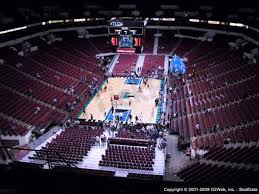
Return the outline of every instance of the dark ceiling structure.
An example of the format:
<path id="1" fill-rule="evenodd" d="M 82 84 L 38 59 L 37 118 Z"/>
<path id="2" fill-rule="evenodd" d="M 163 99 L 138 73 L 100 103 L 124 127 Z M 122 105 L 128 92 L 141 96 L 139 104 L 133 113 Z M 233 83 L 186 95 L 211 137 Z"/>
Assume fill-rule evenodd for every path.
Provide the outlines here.
<path id="1" fill-rule="evenodd" d="M 182 0 L 168 1 L 170 0 L 155 1 L 145 0 L 141 1 L 133 0 L 129 1 L 115 0 L 110 1 L 106 0 L 93 0 L 89 1 L 77 0 L 72 1 L 52 0 L 38 0 L 40 1 L 24 0 L 7 0 L 0 8 L 0 25 L 5 27 L 10 26 L 16 26 L 45 21 L 52 19 L 63 19 L 89 17 L 102 17 L 106 18 L 127 16 L 134 17 L 162 17 L 187 18 L 194 18 L 212 20 L 217 20 L 229 22 L 238 22 L 254 26 L 258 26 L 259 20 L 259 16 L 256 1 L 249 0 L 243 1 L 238 1 L 230 0 L 226 1 L 222 0 L 209 1 L 205 0 Z"/>

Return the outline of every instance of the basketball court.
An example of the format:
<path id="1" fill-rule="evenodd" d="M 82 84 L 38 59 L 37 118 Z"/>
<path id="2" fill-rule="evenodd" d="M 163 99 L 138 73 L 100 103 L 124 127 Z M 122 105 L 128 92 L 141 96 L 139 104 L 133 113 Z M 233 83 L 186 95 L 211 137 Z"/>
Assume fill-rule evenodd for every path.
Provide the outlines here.
<path id="1" fill-rule="evenodd" d="M 117 77 L 113 77 L 108 79 L 108 83 L 103 84 L 102 88 L 94 97 L 85 109 L 85 114 L 83 110 L 78 118 L 87 120 L 91 118 L 91 113 L 94 120 L 104 120 L 111 121 L 118 116 L 121 122 L 130 122 L 130 115 L 132 115 L 132 122 L 136 122 L 134 117 L 138 116 L 139 122 L 146 123 L 156 123 L 157 111 L 157 107 L 155 107 L 155 99 L 159 97 L 159 93 L 161 86 L 161 80 L 155 79 L 148 79 L 148 84 L 144 85 L 142 78 L 131 78 Z M 139 92 L 139 86 L 142 89 Z M 107 89 L 104 88 L 106 84 Z"/>

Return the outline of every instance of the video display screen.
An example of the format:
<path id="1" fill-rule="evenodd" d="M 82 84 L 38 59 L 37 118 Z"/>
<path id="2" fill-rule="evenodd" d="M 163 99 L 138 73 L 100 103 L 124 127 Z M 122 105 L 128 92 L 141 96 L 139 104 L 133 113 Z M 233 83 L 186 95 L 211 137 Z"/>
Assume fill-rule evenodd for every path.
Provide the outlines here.
<path id="1" fill-rule="evenodd" d="M 133 48 L 134 44 L 133 41 L 133 37 L 130 35 L 122 35 L 120 36 L 119 37 L 119 47 L 122 48 Z"/>

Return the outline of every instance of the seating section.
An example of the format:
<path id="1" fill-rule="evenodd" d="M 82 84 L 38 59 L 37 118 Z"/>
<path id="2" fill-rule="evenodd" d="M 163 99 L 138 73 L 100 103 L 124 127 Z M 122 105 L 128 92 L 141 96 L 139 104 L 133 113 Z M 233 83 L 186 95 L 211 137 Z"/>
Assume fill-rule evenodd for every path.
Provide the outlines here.
<path id="1" fill-rule="evenodd" d="M 89 39 L 88 38 L 89 44 L 93 47 L 94 47 L 98 54 L 99 53 L 106 53 L 111 52 L 112 48 L 112 47 L 109 36 L 105 36 L 101 37 L 93 37 Z M 88 49 L 88 53 L 95 51 L 92 49 Z M 95 55 L 91 55 L 90 53 L 90 55 L 95 57 Z"/>
<path id="2" fill-rule="evenodd" d="M 183 57 L 190 52 L 198 45 L 200 44 L 200 41 L 192 39 L 180 39 L 179 41 L 176 46 L 175 51 L 174 49 L 173 54 L 177 54 L 178 56 Z"/>
<path id="3" fill-rule="evenodd" d="M 218 128 L 215 126 L 219 125 L 219 129 L 225 129 L 230 128 L 237 125 L 258 119 L 258 113 L 254 107 L 258 107 L 259 99 L 257 98 L 251 98 L 244 101 L 240 101 L 225 107 L 216 108 L 209 112 L 202 112 L 186 116 L 179 118 L 173 120 L 173 127 L 179 130 L 179 134 L 185 137 L 191 137 L 195 136 L 209 133 L 213 132 Z M 197 127 L 198 124 L 198 129 Z"/>
<path id="4" fill-rule="evenodd" d="M 161 30 L 160 33 L 162 33 L 162 37 L 159 38 L 159 39 L 158 53 L 161 53 L 168 54 L 173 51 L 173 49 L 177 46 L 178 42 L 181 39 L 174 37 L 175 33 L 174 31 L 167 31 Z"/>
<path id="5" fill-rule="evenodd" d="M 169 81 L 172 88 L 168 90 L 171 95 L 172 108 L 170 117 L 171 125 L 171 132 L 179 134 L 178 146 L 186 145 L 190 145 L 193 150 L 199 149 L 208 151 L 200 162 L 188 166 L 178 172 L 177 176 L 183 180 L 188 184 L 217 184 L 254 183 L 258 175 L 258 171 L 255 167 L 258 163 L 258 147 L 257 143 L 259 139 L 258 121 L 259 117 L 258 111 L 259 97 L 258 99 L 259 90 L 255 83 L 258 83 L 258 67 L 246 64 L 248 63 L 242 59 L 242 53 L 230 51 L 226 44 L 216 38 L 215 44 L 208 42 L 203 42 L 191 41 L 184 39 L 178 41 L 174 48 L 174 52 L 182 57 L 187 57 L 187 73 L 182 77 L 170 76 Z"/>
<path id="6" fill-rule="evenodd" d="M 190 53 L 185 56 L 189 58 L 187 59 L 191 61 L 194 63 L 204 62 L 212 60 L 216 57 L 230 53 L 229 52 L 229 48 L 226 44 L 226 42 L 223 37 L 220 37 L 219 35 L 215 37 L 213 42 L 207 42 L 205 41 L 200 44 L 195 48 Z"/>
<path id="7" fill-rule="evenodd" d="M 75 164 L 83 160 L 83 157 L 86 156 L 92 145 L 93 145 L 95 141 L 95 137 L 100 135 L 103 131 L 103 129 L 98 127 L 88 127 L 87 129 L 83 128 L 69 128 L 64 131 L 44 147 L 36 152 L 36 154 L 30 159 L 34 159 L 47 160 L 53 162 L 60 162 L 75 163 Z"/>
<path id="8" fill-rule="evenodd" d="M 102 159 L 99 164 L 101 166 L 106 166 L 120 168 L 130 169 L 149 170 L 153 170 L 152 164 L 153 165 L 154 163 L 155 153 L 154 149 L 150 150 L 149 148 L 145 147 L 134 146 L 122 145 L 114 145 L 110 144 L 107 149 L 105 153 L 106 154 L 102 156 Z"/>
<path id="9" fill-rule="evenodd" d="M 85 77 L 89 76 L 89 73 L 80 71 L 80 67 L 75 66 L 65 62 L 54 56 L 49 54 L 46 52 L 38 52 L 38 53 L 32 56 L 31 58 L 36 61 L 50 68 L 60 72 L 67 75 L 75 78 L 78 79 L 82 76 Z"/>
<path id="10" fill-rule="evenodd" d="M 100 66 L 97 65 L 91 61 L 89 61 L 84 58 L 75 56 L 73 53 L 66 51 L 62 49 L 57 48 L 55 49 L 49 50 L 49 52 L 48 53 L 60 59 L 65 62 L 83 69 L 87 70 L 89 73 L 88 75 L 89 77 L 95 75 L 103 75 L 103 72 Z M 94 73 L 94 74 L 92 73 L 93 71 Z"/>
<path id="11" fill-rule="evenodd" d="M 11 119 L 6 118 L 8 117 L 2 117 L 4 116 L 0 115 L 0 135 L 10 136 L 15 135 L 15 136 L 20 135 L 22 136 L 25 135 L 30 128 L 32 126 L 21 123 L 16 122 Z"/>
<path id="12" fill-rule="evenodd" d="M 248 169 L 245 167 L 237 167 L 225 166 L 221 166 L 217 164 L 213 165 L 212 164 L 200 163 L 198 162 L 186 167 L 179 172 L 177 173 L 178 177 L 179 177 L 184 180 L 185 183 L 192 184 L 215 185 L 222 185 L 220 184 L 229 185 L 250 185 L 257 184 L 257 181 L 259 177 L 258 169 L 256 170 L 252 169 Z"/>
<path id="13" fill-rule="evenodd" d="M 128 75 L 130 74 L 132 69 L 131 69 L 133 66 L 135 71 L 136 64 L 138 59 L 138 55 L 130 54 L 120 54 L 119 58 L 118 59 L 117 63 L 114 68 L 113 73 L 115 75 L 121 76 Z"/>
<path id="14" fill-rule="evenodd" d="M 87 59 L 87 63 L 97 64 L 98 61 L 97 60 L 95 56 L 98 53 L 106 53 L 111 52 L 112 48 L 108 37 L 106 36 L 102 37 L 93 37 L 89 39 L 72 40 L 72 42 L 70 37 L 67 38 L 65 42 L 60 42 L 62 43 L 58 44 L 58 47 L 63 49 L 75 55 L 81 57 L 79 58 Z"/>
<path id="15" fill-rule="evenodd" d="M 146 55 L 145 58 L 142 70 L 142 75 L 146 76 L 150 75 L 148 76 L 151 76 L 153 71 L 153 73 L 157 71 L 158 71 L 158 75 L 160 73 L 161 75 L 165 72 L 163 71 L 164 67 L 164 58 L 166 58 L 162 55 Z"/>
<path id="16" fill-rule="evenodd" d="M 225 162 L 242 163 L 249 164 L 259 164 L 259 157 L 258 159 L 259 151 L 259 147 L 255 146 L 247 146 L 243 147 L 235 147 L 237 148 L 231 147 L 228 148 L 224 147 L 220 147 L 210 150 L 211 151 L 206 154 L 205 153 L 205 158 L 208 160 L 222 161 Z"/>
<path id="17" fill-rule="evenodd" d="M 225 40 L 216 37 L 213 42 L 174 37 L 175 32 L 161 30 L 162 35 L 159 39 L 158 51 L 159 55 L 152 55 L 156 30 L 147 30 L 145 35 L 144 48 L 143 52 L 146 53 L 142 71 L 143 76 L 163 75 L 165 53 L 172 53 L 187 58 L 187 73 L 183 76 L 169 75 L 168 80 L 170 84 L 168 91 L 171 102 L 170 127 L 171 132 L 179 134 L 179 144 L 191 145 L 191 149 L 201 149 L 207 151 L 203 159 L 180 170 L 176 175 L 187 184 L 197 183 L 209 185 L 232 184 L 238 183 L 245 184 L 257 183 L 258 177 L 258 168 L 253 168 L 259 164 L 258 158 L 259 150 L 258 144 L 259 136 L 259 86 L 257 88 L 259 68 L 248 64 L 241 57 L 242 52 L 233 52 L 229 50 Z M 88 39 L 75 40 L 69 36 L 64 41 L 50 45 L 40 42 L 39 51 L 21 57 L 8 48 L 0 49 L 6 63 L 0 65 L 0 135 L 11 136 L 23 136 L 33 129 L 39 130 L 53 124 L 65 123 L 66 119 L 76 117 L 80 110 L 93 95 L 91 87 L 96 91 L 104 80 L 105 74 L 105 68 L 101 66 L 95 55 L 99 53 L 112 51 L 108 37 L 96 37 Z M 115 137 L 108 139 L 108 146 L 99 164 L 100 167 L 107 167 L 148 171 L 147 175 L 129 172 L 128 178 L 160 181 L 164 178 L 159 175 L 151 175 L 154 165 L 155 158 L 156 132 L 152 133 L 138 126 L 133 129 L 123 126 Z M 29 158 L 33 160 L 42 160 L 51 162 L 57 167 L 65 163 L 75 165 L 82 161 L 96 141 L 96 136 L 100 136 L 104 131 L 101 123 L 95 122 L 82 121 L 79 127 L 67 128 Z M 128 76 L 136 65 L 138 58 L 138 54 L 120 54 L 117 63 L 114 68 L 113 75 L 118 76 Z M 89 174 L 96 174 L 114 176 L 115 172 L 94 170 L 85 170 Z M 4 151 L 0 148 L 0 158 L 7 159 Z M 76 104 L 72 110 L 68 110 L 67 105 Z M 94 28 L 88 33 L 95 33 Z M 106 33 L 106 29 L 102 29 L 102 33 Z M 73 87 L 73 92 L 69 91 Z"/>
<path id="18" fill-rule="evenodd" d="M 1 106 L 0 113 L 2 114 L 20 121 L 26 123 L 29 125 L 36 126 L 40 128 L 42 127 L 46 127 L 46 125 L 52 122 L 56 123 L 62 121 L 66 118 L 66 114 L 64 113 L 59 112 L 56 110 L 42 104 L 38 102 L 36 102 L 31 99 L 29 99 L 24 96 L 18 95 L 5 88 L 1 87 L 0 88 L 0 108 Z M 37 112 L 39 113 L 35 113 L 37 107 L 41 110 Z M 18 130 L 17 133 L 19 133 Z M 6 132 L 1 132 L 4 133 Z"/>
<path id="19" fill-rule="evenodd" d="M 258 124 L 250 126 L 246 127 L 241 127 L 237 129 L 233 129 L 219 133 L 218 132 L 207 134 L 209 135 L 203 136 L 197 136 L 194 142 L 193 141 L 193 146 L 196 148 L 209 150 L 215 147 L 221 147 L 224 145 L 224 141 L 226 141 L 229 137 L 230 143 L 242 143 L 257 142 L 259 139 L 259 126 Z"/>
<path id="20" fill-rule="evenodd" d="M 123 125 L 116 135 L 116 137 L 121 138 L 131 139 L 148 140 L 152 139 L 152 136 L 153 138 L 155 132 L 150 130 L 151 129 L 147 129 L 147 127 L 143 126 L 140 124 L 139 124 L 132 127 L 127 125 Z"/>
<path id="21" fill-rule="evenodd" d="M 6 66 L 1 66 L 0 69 L 1 74 L 0 77 L 0 82 L 6 86 L 7 86 L 26 95 L 27 95 L 28 91 L 31 90 L 31 97 L 38 99 L 49 104 L 53 104 L 53 100 L 54 98 L 58 99 L 57 104 L 55 104 L 58 108 L 65 109 L 66 107 L 66 103 L 68 102 L 72 103 L 76 99 L 70 95 L 66 94 L 64 91 L 58 90 L 55 88 L 51 87 L 51 85 L 44 84 L 38 80 L 28 77 Z"/>
<path id="22" fill-rule="evenodd" d="M 239 59 L 239 57 L 232 54 L 229 58 L 225 53 L 219 56 L 204 62 L 201 62 L 195 66 L 190 67 L 189 71 L 192 75 L 186 75 L 184 83 L 174 78 L 170 81 L 175 91 L 172 91 L 172 104 L 171 127 L 171 131 L 174 132 L 179 133 L 182 138 L 189 138 L 195 136 L 214 132 L 217 124 L 222 129 L 233 127 L 240 124 L 254 121 L 258 119 L 258 111 L 256 111 L 258 104 L 258 93 L 259 91 L 255 84 L 259 80 L 256 74 L 258 70 L 253 67 L 249 66 Z"/>
<path id="23" fill-rule="evenodd" d="M 25 135 L 30 127 L 35 127 L 38 129 L 45 127 L 52 122 L 63 122 L 67 117 L 69 111 L 74 118 L 80 110 L 90 98 L 90 85 L 93 86 L 93 80 L 96 80 L 94 87 L 99 87 L 104 80 L 104 76 L 105 72 L 95 57 L 95 54 L 100 51 L 94 47 L 102 48 L 100 45 L 102 41 L 107 41 L 107 37 L 99 39 L 95 38 L 91 40 L 78 41 L 70 38 L 69 42 L 55 43 L 56 45 L 49 46 L 41 41 L 39 43 L 39 51 L 23 57 L 19 56 L 13 51 L 8 48 L 1 49 L 6 64 L 0 65 L 0 89 L 8 92 L 13 97 L 0 96 L 4 100 L 3 105 L 0 109 L 1 121 L 1 134 L 8 135 Z M 67 92 L 72 88 L 73 92 Z M 66 107 L 70 104 L 71 109 Z M 106 50 L 110 46 L 107 44 Z M 35 115 L 36 109 L 39 109 Z"/>
<path id="24" fill-rule="evenodd" d="M 37 79 L 57 87 L 64 90 L 69 86 L 73 85 L 75 89 L 75 94 L 79 94 L 81 95 L 84 93 L 85 89 L 85 84 L 80 83 L 80 81 L 78 80 L 61 73 L 52 69 L 47 68 L 40 63 L 39 63 L 35 61 L 30 58 L 20 58 L 15 60 L 15 62 L 11 63 L 12 66 L 32 76 Z M 17 62 L 21 62 L 23 64 L 21 67 L 17 68 L 16 66 Z M 36 77 L 38 72 L 40 76 L 41 77 Z"/>
<path id="25" fill-rule="evenodd" d="M 227 87 L 205 93 L 202 95 L 198 95 L 184 99 L 176 100 L 173 109 L 174 107 L 174 112 L 178 114 L 179 117 L 179 115 L 183 116 L 188 112 L 193 113 L 197 112 L 201 112 L 205 110 L 209 107 L 214 108 L 224 104 L 226 104 L 231 101 L 234 101 L 239 100 L 249 95 L 255 95 L 258 91 L 258 89 L 254 86 L 254 82 L 257 80 L 254 76 L 252 78 L 244 80 L 238 84 L 234 84 L 230 85 Z"/>

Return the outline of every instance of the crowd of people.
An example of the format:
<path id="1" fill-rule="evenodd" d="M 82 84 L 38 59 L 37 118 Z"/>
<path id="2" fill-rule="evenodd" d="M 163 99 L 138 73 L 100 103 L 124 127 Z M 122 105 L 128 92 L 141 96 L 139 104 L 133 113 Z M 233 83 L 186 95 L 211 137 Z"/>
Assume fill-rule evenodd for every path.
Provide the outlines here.
<path id="1" fill-rule="evenodd" d="M 98 88 L 99 88 L 98 84 L 98 80 L 95 78 L 93 78 L 93 79 L 89 85 L 88 84 L 89 91 L 89 95 L 92 96 L 98 92 Z"/>
<path id="2" fill-rule="evenodd" d="M 69 94 L 70 95 L 74 95 L 75 91 L 75 89 L 74 85 L 72 85 L 68 86 L 66 89 L 65 87 L 65 91 L 64 89 L 65 93 Z"/>
<path id="3" fill-rule="evenodd" d="M 95 145 L 98 146 L 102 146 L 102 147 L 106 146 L 107 142 L 107 136 L 106 138 L 105 134 L 101 134 L 100 136 L 96 136 L 95 139 Z"/>
<path id="4" fill-rule="evenodd" d="M 159 149 L 165 149 L 167 146 L 167 142 L 166 137 L 167 133 L 167 129 L 157 124 L 146 124 L 148 125 L 142 124 L 132 124 L 134 123 L 128 124 L 117 123 L 114 121 L 108 121 L 110 122 L 105 122 L 105 128 L 108 130 L 109 136 L 114 137 L 119 137 L 135 139 L 143 139 L 150 140 L 156 142 L 158 142 L 158 145 L 157 145 Z"/>

